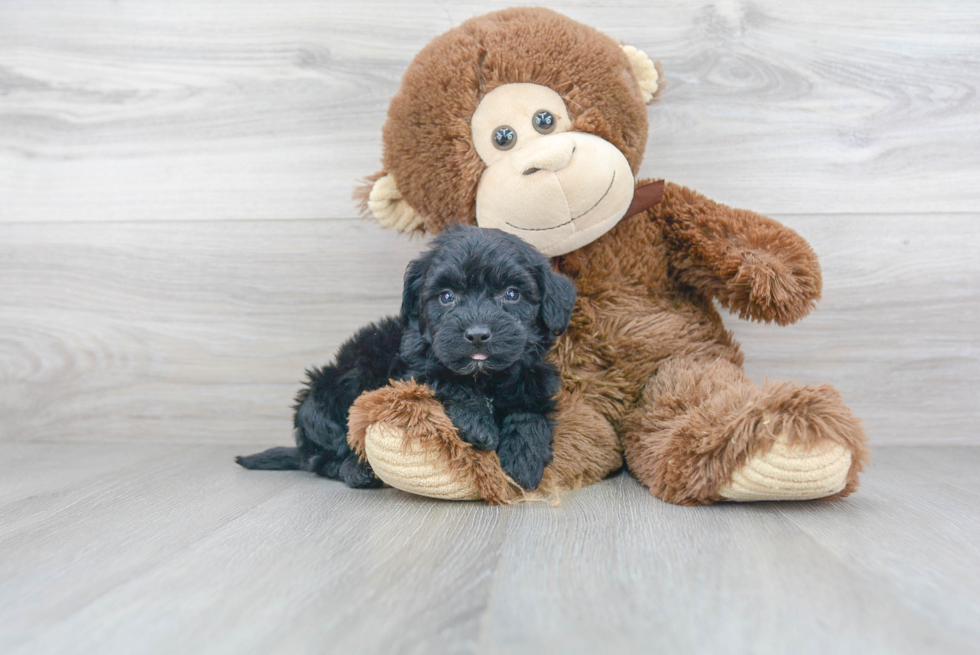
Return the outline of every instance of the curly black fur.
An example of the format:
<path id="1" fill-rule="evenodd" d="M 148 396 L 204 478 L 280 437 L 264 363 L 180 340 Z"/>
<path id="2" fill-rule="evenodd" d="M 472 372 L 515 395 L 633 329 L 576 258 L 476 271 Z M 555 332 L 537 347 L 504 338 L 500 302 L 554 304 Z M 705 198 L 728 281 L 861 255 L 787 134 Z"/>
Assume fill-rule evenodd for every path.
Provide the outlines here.
<path id="1" fill-rule="evenodd" d="M 364 327 L 340 347 L 334 364 L 308 372 L 307 386 L 298 393 L 295 416 L 297 448 L 276 448 L 236 460 L 248 469 L 306 469 L 327 477 L 343 479 L 350 487 L 380 486 L 369 465 L 354 456 L 346 441 L 348 409 L 359 394 L 382 387 L 391 379 L 413 379 L 431 386 L 463 438 L 477 448 L 497 450 L 503 469 L 524 488 L 536 488 L 551 457 L 553 398 L 559 389 L 558 374 L 543 356 L 568 326 L 576 295 L 572 282 L 551 270 L 548 259 L 520 240 L 501 231 L 459 226 L 439 235 L 421 257 L 411 262 L 406 270 L 401 314 Z"/>

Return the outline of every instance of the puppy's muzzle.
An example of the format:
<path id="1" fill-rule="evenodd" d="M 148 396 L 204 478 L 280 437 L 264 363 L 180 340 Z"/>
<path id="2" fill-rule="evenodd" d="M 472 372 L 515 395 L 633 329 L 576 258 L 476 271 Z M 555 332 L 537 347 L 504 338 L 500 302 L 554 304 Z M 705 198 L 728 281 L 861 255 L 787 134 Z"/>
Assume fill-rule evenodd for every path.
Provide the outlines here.
<path id="1" fill-rule="evenodd" d="M 490 372 L 504 369 L 521 357 L 527 345 L 527 337 L 519 323 L 488 303 L 478 306 L 468 307 L 441 323 L 433 336 L 433 352 L 441 362 L 457 374 L 471 375 L 477 372 Z"/>

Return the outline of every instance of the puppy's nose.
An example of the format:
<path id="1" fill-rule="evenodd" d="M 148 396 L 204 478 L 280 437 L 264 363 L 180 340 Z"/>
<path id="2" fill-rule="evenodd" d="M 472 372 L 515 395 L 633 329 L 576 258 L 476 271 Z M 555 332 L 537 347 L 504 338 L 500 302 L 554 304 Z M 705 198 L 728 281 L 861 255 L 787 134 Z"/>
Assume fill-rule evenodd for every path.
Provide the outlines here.
<path id="1" fill-rule="evenodd" d="M 475 346 L 480 346 L 485 342 L 490 340 L 491 334 L 488 328 L 481 326 L 469 328 L 464 334 L 464 337 Z"/>

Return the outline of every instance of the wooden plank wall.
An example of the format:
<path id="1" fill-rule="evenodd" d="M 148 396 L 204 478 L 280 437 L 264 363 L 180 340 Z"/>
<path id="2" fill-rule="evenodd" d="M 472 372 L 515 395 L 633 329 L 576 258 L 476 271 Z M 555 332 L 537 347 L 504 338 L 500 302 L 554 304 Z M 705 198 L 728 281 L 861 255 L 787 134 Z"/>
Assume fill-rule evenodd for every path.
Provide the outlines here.
<path id="1" fill-rule="evenodd" d="M 342 339 L 366 321 L 396 310 L 403 267 L 422 245 L 357 219 L 350 193 L 360 177 L 378 170 L 385 109 L 409 60 L 429 39 L 467 18 L 514 2 L 183 0 L 8 0 L 0 5 L 0 440 L 284 443 L 289 439 L 290 401 L 305 366 L 326 361 Z M 651 131 L 642 173 L 691 186 L 718 200 L 770 214 L 808 237 L 823 260 L 826 296 L 815 314 L 789 329 L 727 320 L 745 346 L 751 376 L 836 383 L 878 444 L 980 444 L 980 4 L 959 2 L 761 0 L 752 2 L 567 2 L 555 7 L 659 58 L 669 84 L 650 111 Z"/>

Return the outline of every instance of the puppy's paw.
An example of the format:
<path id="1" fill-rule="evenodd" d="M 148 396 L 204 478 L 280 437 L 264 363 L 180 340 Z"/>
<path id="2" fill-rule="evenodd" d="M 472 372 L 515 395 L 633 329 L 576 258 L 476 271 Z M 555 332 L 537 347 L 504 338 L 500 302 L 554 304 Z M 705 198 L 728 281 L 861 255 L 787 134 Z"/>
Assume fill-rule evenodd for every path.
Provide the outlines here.
<path id="1" fill-rule="evenodd" d="M 545 467 L 552 461 L 552 425 L 545 416 L 534 414 L 514 414 L 506 419 L 501 433 L 500 444 L 497 451 L 502 467 L 507 474 L 524 489 L 529 490 L 537 488 L 541 482 Z"/>
<path id="2" fill-rule="evenodd" d="M 498 454 L 503 470 L 518 484 L 527 491 L 537 488 L 541 482 L 545 468 L 550 458 L 545 458 L 527 448 L 525 444 L 518 443 L 513 445 L 505 440 L 498 449 Z"/>
<path id="3" fill-rule="evenodd" d="M 457 429 L 462 440 L 481 450 L 492 450 L 497 448 L 500 442 L 500 435 L 492 416 L 485 407 L 481 407 L 479 403 L 472 407 L 467 404 L 454 404 L 446 405 L 446 412 L 452 422 Z"/>
<path id="4" fill-rule="evenodd" d="M 381 487 L 383 483 L 374 473 L 369 464 L 361 461 L 357 455 L 351 454 L 343 462 L 340 467 L 340 477 L 350 488 L 374 488 Z"/>

